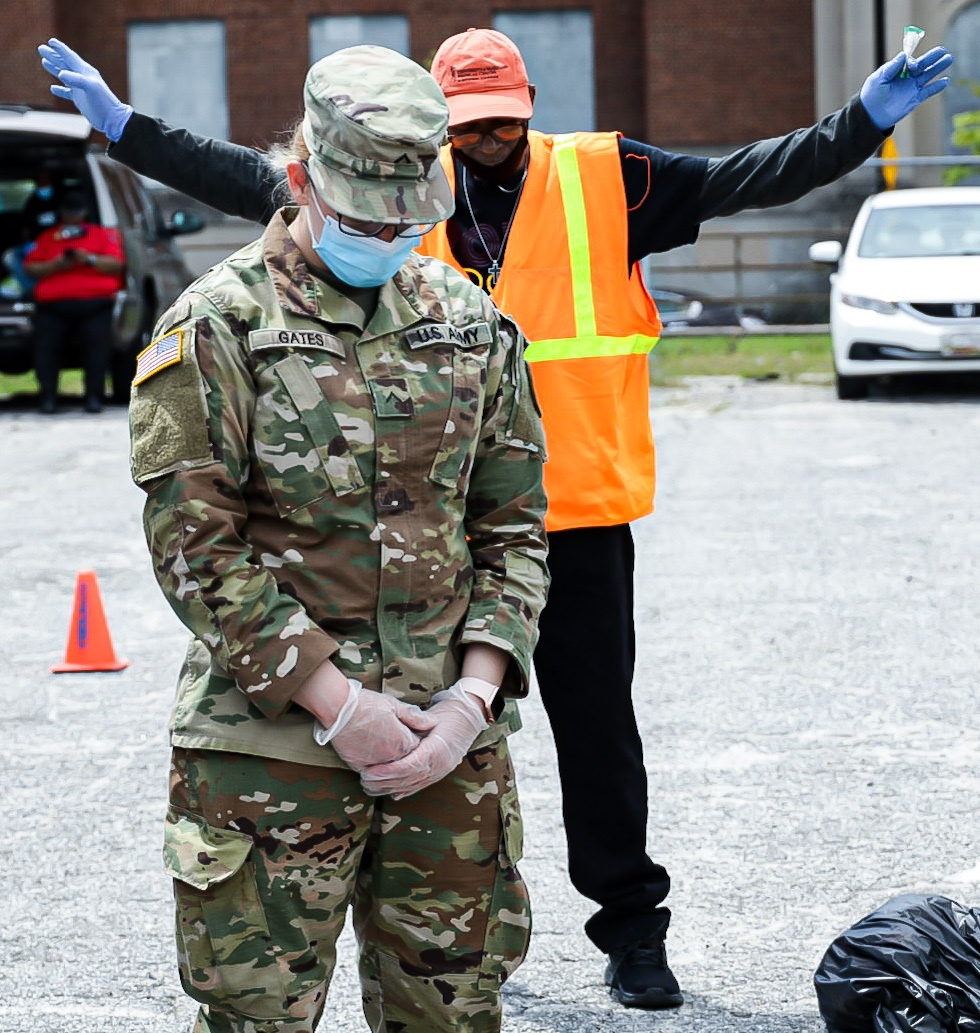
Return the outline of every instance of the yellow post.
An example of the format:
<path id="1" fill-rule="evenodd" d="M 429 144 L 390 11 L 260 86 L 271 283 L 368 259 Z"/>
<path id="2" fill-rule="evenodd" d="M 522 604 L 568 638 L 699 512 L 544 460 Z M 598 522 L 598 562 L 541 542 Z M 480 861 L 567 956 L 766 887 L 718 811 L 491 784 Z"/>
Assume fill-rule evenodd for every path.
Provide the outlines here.
<path id="1" fill-rule="evenodd" d="M 888 163 L 881 165 L 881 173 L 885 189 L 890 190 L 895 189 L 898 176 L 898 164 L 893 160 L 899 157 L 893 134 L 885 139 L 880 149 L 880 157 Z"/>

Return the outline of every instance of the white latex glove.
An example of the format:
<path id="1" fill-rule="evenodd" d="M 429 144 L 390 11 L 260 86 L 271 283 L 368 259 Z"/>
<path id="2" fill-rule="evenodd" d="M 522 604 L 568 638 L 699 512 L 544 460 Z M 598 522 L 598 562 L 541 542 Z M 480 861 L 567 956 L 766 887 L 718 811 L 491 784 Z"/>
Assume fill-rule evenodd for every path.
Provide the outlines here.
<path id="1" fill-rule="evenodd" d="M 457 684 L 434 695 L 432 705 L 424 714 L 434 720 L 434 726 L 414 751 L 403 758 L 392 762 L 372 765 L 360 773 L 365 792 L 372 796 L 391 795 L 396 801 L 418 792 L 442 779 L 459 765 L 479 734 L 488 727 L 483 702 Z"/>
<path id="2" fill-rule="evenodd" d="M 321 745 L 331 742 L 338 755 L 353 769 L 360 773 L 368 766 L 401 759 L 417 748 L 420 743 L 419 733 L 425 734 L 435 727 L 435 721 L 419 708 L 378 692 L 365 690 L 359 681 L 348 679 L 349 689 L 348 695 L 330 728 L 325 728 L 318 720 L 314 727 L 314 739 Z"/>

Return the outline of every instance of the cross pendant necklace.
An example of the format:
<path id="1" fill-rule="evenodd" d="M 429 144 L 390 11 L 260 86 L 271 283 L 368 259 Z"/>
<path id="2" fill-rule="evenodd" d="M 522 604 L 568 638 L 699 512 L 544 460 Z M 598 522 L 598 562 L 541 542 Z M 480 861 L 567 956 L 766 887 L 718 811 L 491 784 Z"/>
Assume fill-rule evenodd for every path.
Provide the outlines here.
<path id="1" fill-rule="evenodd" d="M 482 246 L 489 260 L 488 277 L 495 283 L 501 269 L 501 264 L 508 237 L 517 211 L 528 169 L 528 163 L 525 163 L 524 169 L 520 182 L 517 187 L 510 190 L 505 190 L 506 193 L 514 192 L 516 196 L 510 217 L 507 222 L 496 258 L 491 253 L 475 215 L 469 194 L 468 185 L 468 171 L 464 165 L 462 171 L 462 185 L 464 197 L 470 217 Z"/>

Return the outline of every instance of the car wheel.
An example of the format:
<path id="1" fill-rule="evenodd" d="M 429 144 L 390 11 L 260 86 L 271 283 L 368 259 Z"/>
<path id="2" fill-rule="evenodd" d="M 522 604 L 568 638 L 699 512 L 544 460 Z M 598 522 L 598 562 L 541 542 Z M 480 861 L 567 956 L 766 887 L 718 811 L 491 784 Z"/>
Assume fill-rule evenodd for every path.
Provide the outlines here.
<path id="1" fill-rule="evenodd" d="M 843 375 L 836 371 L 836 389 L 837 397 L 841 400 L 860 400 L 867 397 L 869 388 L 869 378 L 865 377 Z"/>

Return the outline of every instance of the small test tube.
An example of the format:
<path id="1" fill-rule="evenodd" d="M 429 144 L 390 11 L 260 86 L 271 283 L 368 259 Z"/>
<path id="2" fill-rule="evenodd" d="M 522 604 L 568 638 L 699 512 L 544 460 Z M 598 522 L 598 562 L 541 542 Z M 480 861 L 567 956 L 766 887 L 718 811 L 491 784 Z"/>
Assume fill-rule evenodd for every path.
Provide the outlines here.
<path id="1" fill-rule="evenodd" d="M 907 63 L 908 59 L 912 57 L 917 46 L 925 34 L 924 30 L 914 25 L 904 26 L 902 48 L 906 58 L 906 66 L 901 73 L 900 77 L 908 77 L 908 67 Z"/>

